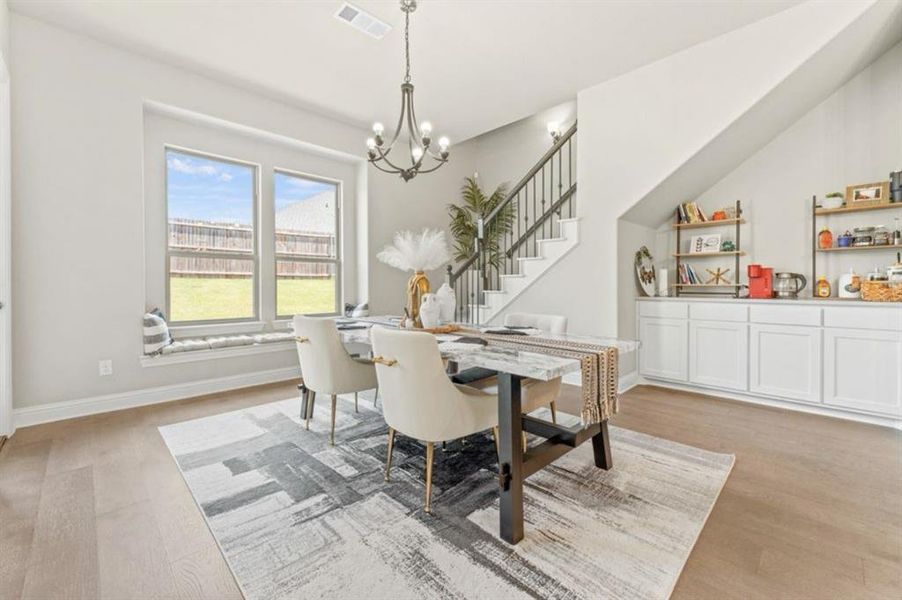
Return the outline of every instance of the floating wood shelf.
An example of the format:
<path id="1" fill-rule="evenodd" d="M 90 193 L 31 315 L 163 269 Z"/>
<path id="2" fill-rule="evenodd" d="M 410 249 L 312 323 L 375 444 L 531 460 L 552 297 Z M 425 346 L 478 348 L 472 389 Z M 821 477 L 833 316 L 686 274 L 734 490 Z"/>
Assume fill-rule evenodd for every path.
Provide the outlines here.
<path id="1" fill-rule="evenodd" d="M 742 224 L 746 223 L 744 219 L 738 218 L 740 219 L 726 219 L 714 221 L 709 221 L 693 223 L 673 223 L 672 228 L 682 230 L 687 229 L 702 228 L 716 226 L 721 226 Z"/>
<path id="2" fill-rule="evenodd" d="M 860 246 L 838 247 L 833 247 L 825 249 L 818 248 L 817 252 L 840 252 L 853 251 L 876 250 L 887 250 L 902 251 L 902 246 L 896 245 L 872 245 L 868 246 Z"/>
<path id="3" fill-rule="evenodd" d="M 672 255 L 675 257 L 685 258 L 687 257 L 692 258 L 696 257 L 717 256 L 744 256 L 746 253 L 743 251 L 719 251 L 717 252 L 693 253 L 676 253 Z"/>
<path id="4" fill-rule="evenodd" d="M 860 212 L 896 208 L 902 208 L 902 203 L 896 202 L 898 203 L 883 204 L 879 205 L 863 206 L 842 207 L 834 209 L 816 208 L 814 213 L 817 215 L 824 215 L 844 213 Z"/>
<path id="5" fill-rule="evenodd" d="M 738 284 L 734 283 L 730 284 L 684 284 L 678 283 L 673 285 L 673 287 L 705 288 L 710 287 L 744 287 L 746 284 Z"/>

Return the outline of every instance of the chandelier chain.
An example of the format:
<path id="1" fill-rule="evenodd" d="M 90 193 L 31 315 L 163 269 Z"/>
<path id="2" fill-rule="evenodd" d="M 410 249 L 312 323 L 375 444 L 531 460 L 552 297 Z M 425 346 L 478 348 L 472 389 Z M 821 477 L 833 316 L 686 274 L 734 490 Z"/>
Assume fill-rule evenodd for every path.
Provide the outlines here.
<path id="1" fill-rule="evenodd" d="M 405 10 L 405 48 L 406 70 L 404 81 L 405 83 L 409 83 L 411 81 L 410 72 L 410 61 L 409 38 L 409 22 L 410 12 Z"/>

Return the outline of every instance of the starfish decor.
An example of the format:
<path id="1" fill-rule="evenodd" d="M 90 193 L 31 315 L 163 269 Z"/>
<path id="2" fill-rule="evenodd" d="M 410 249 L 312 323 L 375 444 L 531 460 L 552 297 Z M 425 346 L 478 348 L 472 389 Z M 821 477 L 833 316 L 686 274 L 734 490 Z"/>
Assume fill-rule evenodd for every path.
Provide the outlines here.
<path id="1" fill-rule="evenodd" d="M 718 268 L 716 270 L 706 269 L 707 272 L 713 276 L 705 283 L 709 284 L 730 284 L 731 282 L 726 275 L 730 270 L 729 268 L 726 269 Z"/>

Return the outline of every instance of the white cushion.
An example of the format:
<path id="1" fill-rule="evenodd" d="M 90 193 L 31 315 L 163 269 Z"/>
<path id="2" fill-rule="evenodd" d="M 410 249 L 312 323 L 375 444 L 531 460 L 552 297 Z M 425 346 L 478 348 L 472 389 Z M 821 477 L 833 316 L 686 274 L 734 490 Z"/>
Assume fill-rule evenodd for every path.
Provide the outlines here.
<path id="1" fill-rule="evenodd" d="M 206 340 L 213 349 L 219 348 L 254 345 L 254 337 L 246 335 L 233 335 L 231 336 L 225 336 L 207 337 Z"/>
<path id="2" fill-rule="evenodd" d="M 210 343 L 206 340 L 200 339 L 187 339 L 175 341 L 162 349 L 162 354 L 167 355 L 177 353 L 201 350 L 207 350 L 211 349 Z"/>
<path id="3" fill-rule="evenodd" d="M 256 334 L 253 338 L 254 343 L 260 344 L 281 342 L 288 341 L 292 341 L 296 338 L 293 332 L 273 332 L 272 333 Z"/>

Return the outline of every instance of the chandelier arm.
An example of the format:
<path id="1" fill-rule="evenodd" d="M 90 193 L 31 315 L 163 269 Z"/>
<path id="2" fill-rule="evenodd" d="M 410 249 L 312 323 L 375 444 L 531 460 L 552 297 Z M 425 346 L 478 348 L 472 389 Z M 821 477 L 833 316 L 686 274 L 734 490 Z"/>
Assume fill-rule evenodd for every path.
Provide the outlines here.
<path id="1" fill-rule="evenodd" d="M 424 174 L 432 172 L 437 170 L 446 163 L 449 161 L 446 159 L 436 159 L 437 163 L 435 166 L 428 169 L 418 170 L 418 173 Z"/>
<path id="2" fill-rule="evenodd" d="M 374 161 L 370 161 L 370 162 L 374 167 L 383 172 L 390 174 L 396 174 L 400 173 L 400 170 L 389 170 L 382 167 L 375 162 Z"/>
<path id="3" fill-rule="evenodd" d="M 396 165 L 389 160 L 387 156 L 387 152 L 383 152 L 377 148 L 379 150 L 380 158 L 387 164 L 398 172 L 403 171 L 404 169 Z"/>
<path id="4" fill-rule="evenodd" d="M 406 116 L 409 140 L 410 144 L 420 145 L 416 143 L 419 139 L 414 116 L 413 89 L 410 89 L 407 98 L 407 112 Z"/>
<path id="5" fill-rule="evenodd" d="M 402 100 L 401 109 L 397 125 L 396 125 L 393 137 L 391 141 L 388 145 L 388 150 L 389 152 L 394 145 L 398 138 L 400 133 L 404 117 L 405 109 L 405 95 L 403 91 L 403 85 L 402 87 Z"/>

